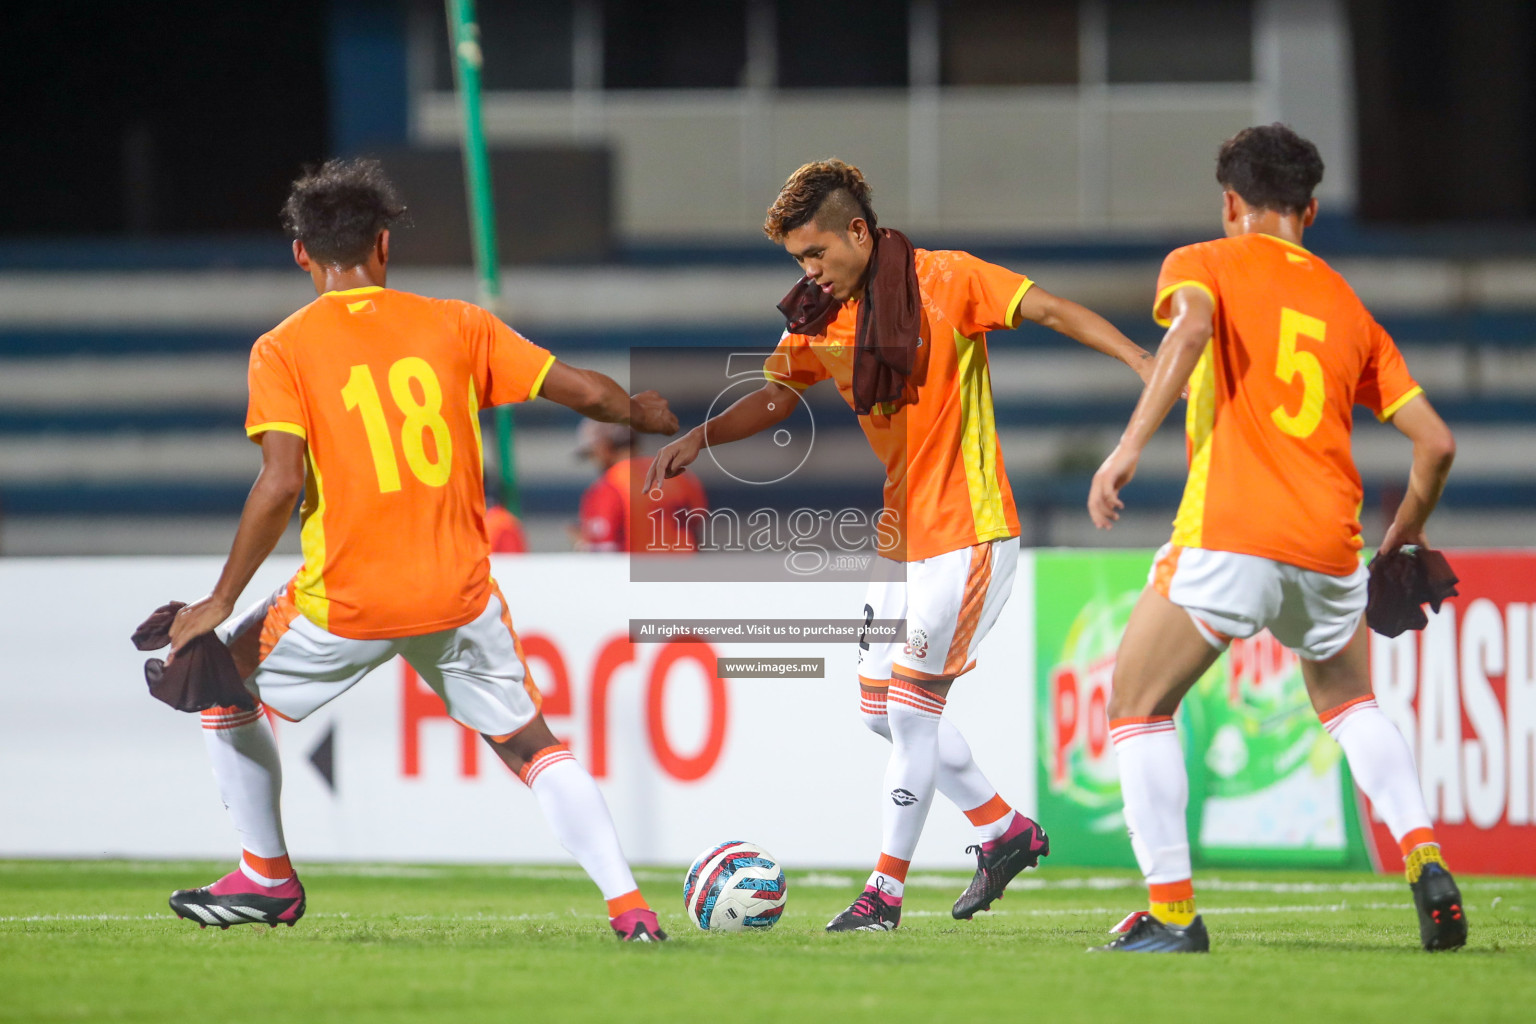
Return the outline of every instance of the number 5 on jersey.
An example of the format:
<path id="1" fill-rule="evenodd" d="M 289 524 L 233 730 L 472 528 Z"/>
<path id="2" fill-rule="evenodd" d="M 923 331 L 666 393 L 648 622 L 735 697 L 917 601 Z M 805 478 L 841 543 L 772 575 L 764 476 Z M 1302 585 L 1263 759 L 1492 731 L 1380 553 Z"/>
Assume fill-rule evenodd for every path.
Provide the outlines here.
<path id="1" fill-rule="evenodd" d="M 1272 410 L 1271 419 L 1282 432 L 1300 439 L 1309 438 L 1321 422 L 1324 404 L 1324 375 L 1321 363 L 1314 353 L 1297 349 L 1298 337 L 1304 337 L 1322 344 L 1326 334 L 1326 322 L 1288 308 L 1282 308 L 1275 376 L 1288 385 L 1299 375 L 1303 381 L 1303 396 L 1299 409 L 1292 415 L 1284 402 Z"/>
<path id="2" fill-rule="evenodd" d="M 401 427 L 400 444 L 408 466 L 415 477 L 428 486 L 441 487 L 449 480 L 453 449 L 448 426 L 441 414 L 442 392 L 438 378 L 429 364 L 419 357 L 406 357 L 394 363 L 388 371 L 388 384 L 392 399 L 405 417 Z M 351 366 L 350 377 L 341 392 L 346 410 L 360 410 L 381 494 L 401 490 L 401 477 L 384 409 L 370 369 L 365 363 Z M 429 431 L 434 441 L 435 457 L 427 455 L 425 437 Z M 418 401 L 414 386 L 419 386 L 422 398 Z"/>

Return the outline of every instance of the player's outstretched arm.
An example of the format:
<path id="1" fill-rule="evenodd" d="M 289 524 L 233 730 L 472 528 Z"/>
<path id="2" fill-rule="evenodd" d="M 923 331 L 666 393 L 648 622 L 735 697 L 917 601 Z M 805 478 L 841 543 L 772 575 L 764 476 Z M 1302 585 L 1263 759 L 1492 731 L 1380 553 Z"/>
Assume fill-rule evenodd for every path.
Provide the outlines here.
<path id="1" fill-rule="evenodd" d="M 743 439 L 776 425 L 791 414 L 799 402 L 799 394 L 794 388 L 769 380 L 759 390 L 741 398 L 724 411 L 691 430 L 662 449 L 650 465 L 643 489 L 649 492 L 665 479 L 677 476 L 694 461 L 703 449 Z"/>
<path id="2" fill-rule="evenodd" d="M 1193 370 L 1212 335 L 1214 304 L 1209 294 L 1202 289 L 1185 287 L 1174 292 L 1171 298 L 1173 319 L 1155 358 L 1150 376 L 1120 442 L 1097 471 L 1092 482 L 1088 504 L 1089 513 L 1096 527 L 1108 530 L 1118 518 L 1118 510 L 1124 507 L 1117 494 L 1133 478 L 1140 455 L 1181 395 Z"/>
<path id="3" fill-rule="evenodd" d="M 597 371 L 571 366 L 557 360 L 548 370 L 540 390 L 540 396 L 572 409 L 589 418 L 603 422 L 626 424 L 638 432 L 669 435 L 678 430 L 678 423 L 665 398 L 653 390 L 629 396 L 616 381 Z"/>
<path id="4" fill-rule="evenodd" d="M 1120 360 L 1136 372 L 1146 385 L 1151 379 L 1154 356 L 1126 337 L 1105 319 L 1082 305 L 1049 293 L 1037 284 L 1028 290 L 1019 304 L 1014 326 L 1027 319 L 1065 335 L 1090 348 Z"/>
<path id="5" fill-rule="evenodd" d="M 1391 423 L 1413 442 L 1413 459 L 1406 493 L 1383 539 L 1380 550 L 1385 553 L 1408 544 L 1427 546 L 1424 528 L 1444 489 L 1455 455 L 1456 446 L 1453 433 L 1421 393 L 1408 401 L 1392 418 Z"/>
<path id="6" fill-rule="evenodd" d="M 192 639 L 215 628 L 232 614 L 234 605 L 256 571 L 281 538 L 297 501 L 304 491 L 306 440 L 292 433 L 270 430 L 262 435 L 262 468 L 246 500 L 231 551 L 212 594 L 181 609 L 169 630 L 173 652 Z"/>

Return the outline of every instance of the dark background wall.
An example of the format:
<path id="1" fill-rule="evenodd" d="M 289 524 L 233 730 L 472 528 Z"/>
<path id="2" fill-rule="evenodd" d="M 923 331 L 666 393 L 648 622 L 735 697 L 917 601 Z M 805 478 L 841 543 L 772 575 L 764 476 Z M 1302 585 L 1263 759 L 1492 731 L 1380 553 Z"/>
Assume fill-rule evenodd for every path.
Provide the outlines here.
<path id="1" fill-rule="evenodd" d="M 1536 212 L 1536 4 L 1512 0 L 1350 0 L 1350 17 L 1354 40 L 1359 128 L 1360 215 L 1368 220 L 1414 223 L 1451 220 L 1532 220 Z"/>
<path id="2" fill-rule="evenodd" d="M 263 0 L 259 3 L 209 3 L 204 0 L 156 0 L 152 3 L 104 3 L 97 0 L 55 0 L 6 6 L 0 40 L 0 235 L 165 234 L 278 230 L 277 210 L 298 167 L 327 155 L 326 5 L 315 0 Z"/>
<path id="3" fill-rule="evenodd" d="M 367 151 L 403 142 L 403 51 L 404 4 L 387 0 L 268 0 L 211 4 L 203 0 L 158 0 L 149 4 L 108 4 L 93 0 L 58 0 L 7 7 L 0 41 L 0 236 L 165 235 L 276 231 L 276 210 L 296 170 L 333 152 Z M 1536 4 L 1516 0 L 1350 0 L 1359 111 L 1360 216 L 1375 222 L 1536 221 Z M 671 66 L 640 42 L 667 28 L 716 29 L 734 37 L 744 14 L 740 4 L 725 3 L 707 24 L 694 22 L 686 4 L 651 5 L 610 0 L 604 8 L 617 39 L 606 59 L 612 88 L 679 83 L 650 81 Z M 885 62 L 859 84 L 904 84 L 904 18 L 890 18 L 887 45 L 868 48 Z M 529 41 L 570 32 L 568 3 L 549 4 L 549 23 L 522 25 L 515 37 Z M 799 0 L 779 0 L 781 38 L 793 39 Z M 507 7 L 487 2 L 487 31 Z M 781 84 L 801 84 L 793 67 L 779 68 Z M 1058 4 L 1065 28 L 1072 28 L 1070 4 Z M 568 45 L 539 47 L 566 60 Z M 708 86 L 730 86 L 729 76 L 708 76 Z M 820 12 L 835 21 L 844 4 Z M 950 21 L 963 28 L 960 4 Z"/>

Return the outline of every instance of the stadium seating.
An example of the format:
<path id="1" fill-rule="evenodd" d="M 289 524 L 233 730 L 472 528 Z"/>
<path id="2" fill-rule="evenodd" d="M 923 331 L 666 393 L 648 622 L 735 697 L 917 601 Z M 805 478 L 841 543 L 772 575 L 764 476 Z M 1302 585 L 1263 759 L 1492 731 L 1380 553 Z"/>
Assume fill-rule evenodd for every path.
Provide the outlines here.
<path id="1" fill-rule="evenodd" d="M 242 438 L 245 354 L 256 335 L 310 298 L 306 281 L 249 244 L 232 252 L 233 270 L 177 272 L 165 253 L 150 254 L 163 270 L 130 275 L 105 271 L 86 250 L 44 259 L 45 272 L 0 272 L 0 547 L 7 554 L 181 551 L 222 552 L 260 459 Z M 1449 545 L 1526 544 L 1520 512 L 1536 503 L 1536 461 L 1517 456 L 1536 445 L 1536 302 L 1529 265 L 1510 261 L 1470 264 L 1421 256 L 1397 259 L 1366 252 L 1338 263 L 1401 346 L 1432 399 L 1458 433 L 1461 451 L 1436 538 Z M 1166 426 L 1127 495 L 1129 515 L 1113 535 L 1096 535 L 1081 510 L 1089 476 L 1117 436 L 1136 399 L 1138 383 L 1128 371 L 1033 325 L 993 338 L 992 369 L 997 421 L 1028 544 L 1152 544 L 1162 539 L 1179 494 L 1184 457 L 1177 423 Z M 507 276 L 507 319 L 569 361 L 628 378 L 630 350 L 672 348 L 761 353 L 778 338 L 772 306 L 794 275 L 766 246 L 706 252 L 635 251 L 624 265 L 598 269 L 549 268 Z M 1140 242 L 979 251 L 1103 312 L 1139 343 L 1154 347 L 1160 334 L 1144 313 L 1159 248 Z M 575 416 L 545 402 L 518 409 L 518 464 L 523 505 L 534 549 L 565 549 L 565 527 L 592 472 L 573 457 Z M 866 466 L 852 466 L 856 476 L 816 465 L 773 488 L 745 488 L 720 474 L 704 473 L 716 505 L 873 507 L 879 498 Z M 1356 454 L 1365 480 L 1367 533 L 1401 494 L 1409 451 L 1392 430 L 1365 422 L 1356 435 Z M 671 375 L 669 390 L 685 424 L 700 420 L 722 385 L 707 370 Z M 399 287 L 471 298 L 471 283 L 462 271 L 401 271 Z M 818 421 L 819 444 L 839 432 L 856 442 L 852 418 Z"/>

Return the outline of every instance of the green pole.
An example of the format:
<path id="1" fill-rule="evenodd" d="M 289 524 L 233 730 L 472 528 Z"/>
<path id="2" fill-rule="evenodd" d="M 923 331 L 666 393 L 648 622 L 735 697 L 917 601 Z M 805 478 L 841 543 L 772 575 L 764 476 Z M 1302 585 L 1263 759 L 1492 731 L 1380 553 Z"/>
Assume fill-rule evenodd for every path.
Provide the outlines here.
<path id="1" fill-rule="evenodd" d="M 488 151 L 483 128 L 481 94 L 481 71 L 483 56 L 473 0 L 446 0 L 450 44 L 453 50 L 456 90 L 460 107 L 466 191 L 480 303 L 499 316 L 499 269 Z M 494 410 L 502 502 L 515 516 L 521 513 L 514 457 L 514 423 L 510 408 L 501 405 Z"/>

